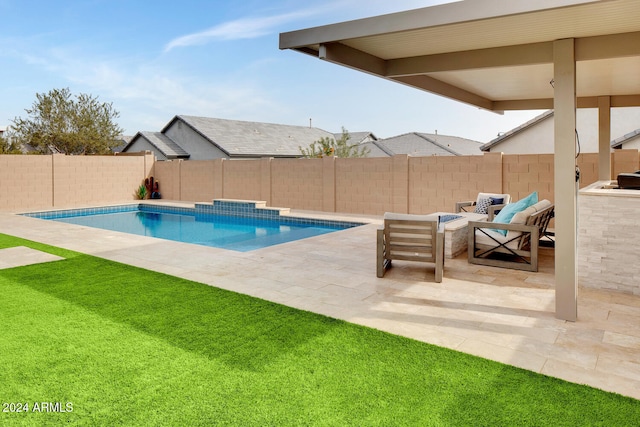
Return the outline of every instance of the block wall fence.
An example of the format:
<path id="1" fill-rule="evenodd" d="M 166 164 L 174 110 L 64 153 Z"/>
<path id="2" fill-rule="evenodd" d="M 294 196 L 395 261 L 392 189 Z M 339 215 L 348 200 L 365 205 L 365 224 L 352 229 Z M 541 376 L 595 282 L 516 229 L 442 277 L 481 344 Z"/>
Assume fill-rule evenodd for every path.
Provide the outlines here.
<path id="1" fill-rule="evenodd" d="M 124 156 L 0 155 L 0 211 L 17 212 L 79 206 L 112 204 L 135 200 L 134 191 L 147 177 L 152 176 L 158 181 L 163 199 L 194 202 L 206 202 L 216 198 L 263 200 L 270 206 L 306 210 L 374 215 L 380 215 L 387 211 L 403 213 L 426 213 L 438 211 L 453 211 L 456 201 L 475 200 L 478 192 L 509 193 L 515 201 L 537 190 L 540 197 L 554 201 L 554 171 L 552 154 L 522 155 L 492 153 L 476 156 L 451 156 L 411 157 L 402 155 L 386 158 L 345 159 L 330 157 L 315 159 L 281 159 L 265 158 L 256 160 L 156 161 L 149 152 Z M 612 152 L 612 178 L 621 172 L 632 172 L 640 169 L 639 151 L 635 149 Z M 598 180 L 598 154 L 580 154 L 577 162 L 581 171 L 581 188 Z"/>
<path id="2" fill-rule="evenodd" d="M 217 198 L 259 200 L 266 201 L 269 206 L 306 210 L 374 215 L 380 215 L 387 211 L 403 213 L 425 213 L 439 211 L 453 211 L 456 201 L 475 200 L 478 192 L 509 193 L 515 201 L 537 190 L 540 198 L 554 201 L 554 158 L 553 154 L 527 155 L 508 155 L 500 153 L 487 153 L 480 156 L 450 156 L 412 157 L 401 155 L 385 158 L 348 159 L 329 157 L 314 159 L 280 159 L 266 158 L 255 160 L 172 161 L 154 163 L 152 174 L 160 183 L 163 199 L 204 202 Z M 611 155 L 613 180 L 620 172 L 632 172 L 640 169 L 639 150 L 617 150 Z M 577 162 L 581 172 L 580 188 L 598 181 L 598 153 L 588 153 L 579 155 Z"/>
<path id="3" fill-rule="evenodd" d="M 133 156 L 68 156 L 60 154 L 50 155 L 0 155 L 0 211 L 17 212 L 79 206 L 101 205 L 133 200 L 136 189 L 151 172 L 154 162 L 154 155 L 146 153 L 140 153 Z"/>

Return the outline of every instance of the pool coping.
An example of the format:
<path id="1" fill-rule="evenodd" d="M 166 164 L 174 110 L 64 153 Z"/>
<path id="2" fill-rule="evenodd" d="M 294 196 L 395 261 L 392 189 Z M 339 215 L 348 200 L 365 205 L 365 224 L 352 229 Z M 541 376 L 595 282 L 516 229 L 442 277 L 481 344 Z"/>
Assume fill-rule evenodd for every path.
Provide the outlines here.
<path id="1" fill-rule="evenodd" d="M 343 229 L 351 228 L 368 224 L 372 220 L 355 219 L 328 217 L 319 217 L 317 213 L 305 215 L 291 215 L 289 208 L 266 207 L 266 202 L 259 201 L 228 199 L 216 199 L 211 203 L 202 202 L 188 203 L 183 203 L 167 201 L 144 201 L 74 208 L 49 209 L 17 213 L 20 215 L 35 218 L 48 220 L 68 217 L 125 212 L 130 212 L 135 210 L 198 216 L 231 216 L 235 217 L 277 221 L 284 224 L 301 225 L 313 225 Z"/>

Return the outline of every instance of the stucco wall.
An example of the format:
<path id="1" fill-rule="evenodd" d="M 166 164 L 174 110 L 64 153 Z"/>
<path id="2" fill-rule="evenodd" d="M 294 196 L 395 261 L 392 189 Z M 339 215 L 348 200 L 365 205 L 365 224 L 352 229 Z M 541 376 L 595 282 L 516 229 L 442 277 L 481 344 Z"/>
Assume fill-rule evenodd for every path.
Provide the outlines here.
<path id="1" fill-rule="evenodd" d="M 228 157 L 225 153 L 196 132 L 189 126 L 180 120 L 176 120 L 164 132 L 168 137 L 175 141 L 179 141 L 180 146 L 190 155 L 190 160 L 207 160 Z"/>
<path id="2" fill-rule="evenodd" d="M 490 149 L 494 152 L 503 152 L 507 154 L 549 154 L 554 153 L 554 115 L 547 119 L 514 135 Z M 581 153 L 598 153 L 598 109 L 578 109 L 576 119 L 576 125 L 579 137 Z M 611 141 L 640 128 L 640 108 L 635 107 L 631 108 L 611 108 Z"/>
<path id="3" fill-rule="evenodd" d="M 635 149 L 640 150 L 640 137 L 636 137 L 636 138 L 624 143 L 623 148 L 628 149 Z"/>
<path id="4" fill-rule="evenodd" d="M 554 124 L 553 117 L 551 117 L 510 137 L 503 142 L 497 144 L 491 148 L 491 152 L 502 152 L 506 154 L 517 154 L 554 153 Z"/>
<path id="5" fill-rule="evenodd" d="M 130 145 L 127 151 L 129 153 L 134 153 L 148 151 L 152 152 L 156 156 L 157 160 L 167 160 L 167 157 L 154 147 L 149 141 L 142 137 L 140 137 Z"/>

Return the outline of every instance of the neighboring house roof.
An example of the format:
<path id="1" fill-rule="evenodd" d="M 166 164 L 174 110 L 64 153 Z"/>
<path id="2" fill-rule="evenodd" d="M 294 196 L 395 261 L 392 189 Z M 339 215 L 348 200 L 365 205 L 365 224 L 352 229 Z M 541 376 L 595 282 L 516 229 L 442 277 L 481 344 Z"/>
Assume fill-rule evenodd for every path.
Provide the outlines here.
<path id="1" fill-rule="evenodd" d="M 540 123 L 553 117 L 554 115 L 554 110 L 548 110 L 540 115 L 506 132 L 501 134 L 496 138 L 480 147 L 483 152 L 486 152 L 498 144 L 503 142 L 527 129 L 539 124 Z M 640 137 L 640 128 L 633 131 L 611 141 L 611 148 L 621 148 L 623 144 L 627 143 L 635 139 Z"/>
<path id="2" fill-rule="evenodd" d="M 369 150 L 366 157 L 389 157 L 395 154 L 382 144 L 383 140 L 376 140 L 361 144 L 361 148 L 362 147 Z"/>
<path id="3" fill-rule="evenodd" d="M 190 155 L 175 142 L 164 134 L 157 132 L 141 131 L 136 134 L 122 151 L 126 151 L 131 146 L 140 138 L 144 139 L 153 146 L 168 159 L 185 158 L 189 158 Z"/>
<path id="4" fill-rule="evenodd" d="M 435 156 L 470 155 L 477 155 L 481 154 L 480 148 L 483 143 L 459 137 L 444 135 L 412 132 L 376 141 L 372 143 L 387 155 L 406 154 L 412 156 Z M 374 157 L 376 154 L 372 152 L 369 156 Z"/>
<path id="5" fill-rule="evenodd" d="M 116 153 L 121 151 L 130 143 L 133 138 L 133 136 L 121 135 L 115 140 L 119 142 L 119 143 L 117 147 L 112 148 L 112 152 Z"/>
<path id="6" fill-rule="evenodd" d="M 524 123 L 506 132 L 499 134 L 498 137 L 480 147 L 480 151 L 487 152 L 496 145 L 513 136 L 543 121 L 548 119 L 554 115 L 554 110 L 548 110 L 543 113 Z"/>
<path id="7" fill-rule="evenodd" d="M 369 132 L 349 132 L 350 140 L 349 138 L 348 144 L 351 145 L 357 144 L 358 145 L 377 140 L 378 139 L 373 133 Z M 338 140 L 342 137 L 342 133 L 335 133 L 333 139 Z"/>
<path id="8" fill-rule="evenodd" d="M 615 149 L 617 149 L 622 148 L 623 144 L 624 144 L 638 138 L 640 138 L 640 129 L 637 129 L 633 131 L 624 135 L 623 136 L 613 140 L 611 143 L 611 147 Z"/>
<path id="9" fill-rule="evenodd" d="M 333 138 L 334 134 L 317 128 L 266 123 L 241 121 L 202 117 L 178 115 L 162 129 L 163 133 L 177 121 L 181 120 L 210 142 L 222 150 L 231 157 L 301 157 L 300 147 L 306 148 L 315 141 L 325 137 Z"/>

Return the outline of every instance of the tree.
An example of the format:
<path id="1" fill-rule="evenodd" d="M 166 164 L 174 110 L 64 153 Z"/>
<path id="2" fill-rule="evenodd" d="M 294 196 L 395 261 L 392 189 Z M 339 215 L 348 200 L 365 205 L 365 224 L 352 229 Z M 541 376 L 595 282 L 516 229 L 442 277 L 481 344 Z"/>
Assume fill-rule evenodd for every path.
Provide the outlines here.
<path id="1" fill-rule="evenodd" d="M 68 154 L 108 154 L 113 147 L 118 145 L 117 137 L 124 131 L 113 120 L 120 116 L 117 111 L 113 109 L 112 103 L 100 103 L 97 97 L 82 93 L 73 97 L 69 89 L 52 89 L 47 93 L 38 93 L 31 109 L 25 109 L 28 115 L 26 119 L 18 117 L 13 120 L 13 136 L 18 144 L 29 144 L 41 153 L 56 151 Z"/>
<path id="2" fill-rule="evenodd" d="M 10 139 L 6 137 L 2 134 L 0 134 L 0 154 L 22 154 L 22 153 L 17 144 L 16 144 Z"/>
<path id="3" fill-rule="evenodd" d="M 365 147 L 361 147 L 357 144 L 349 145 L 348 142 L 351 137 L 346 129 L 342 127 L 342 135 L 337 141 L 333 138 L 325 137 L 313 142 L 307 149 L 299 147 L 300 151 L 305 158 L 316 158 L 326 156 L 349 157 L 364 157 L 371 151 Z"/>

